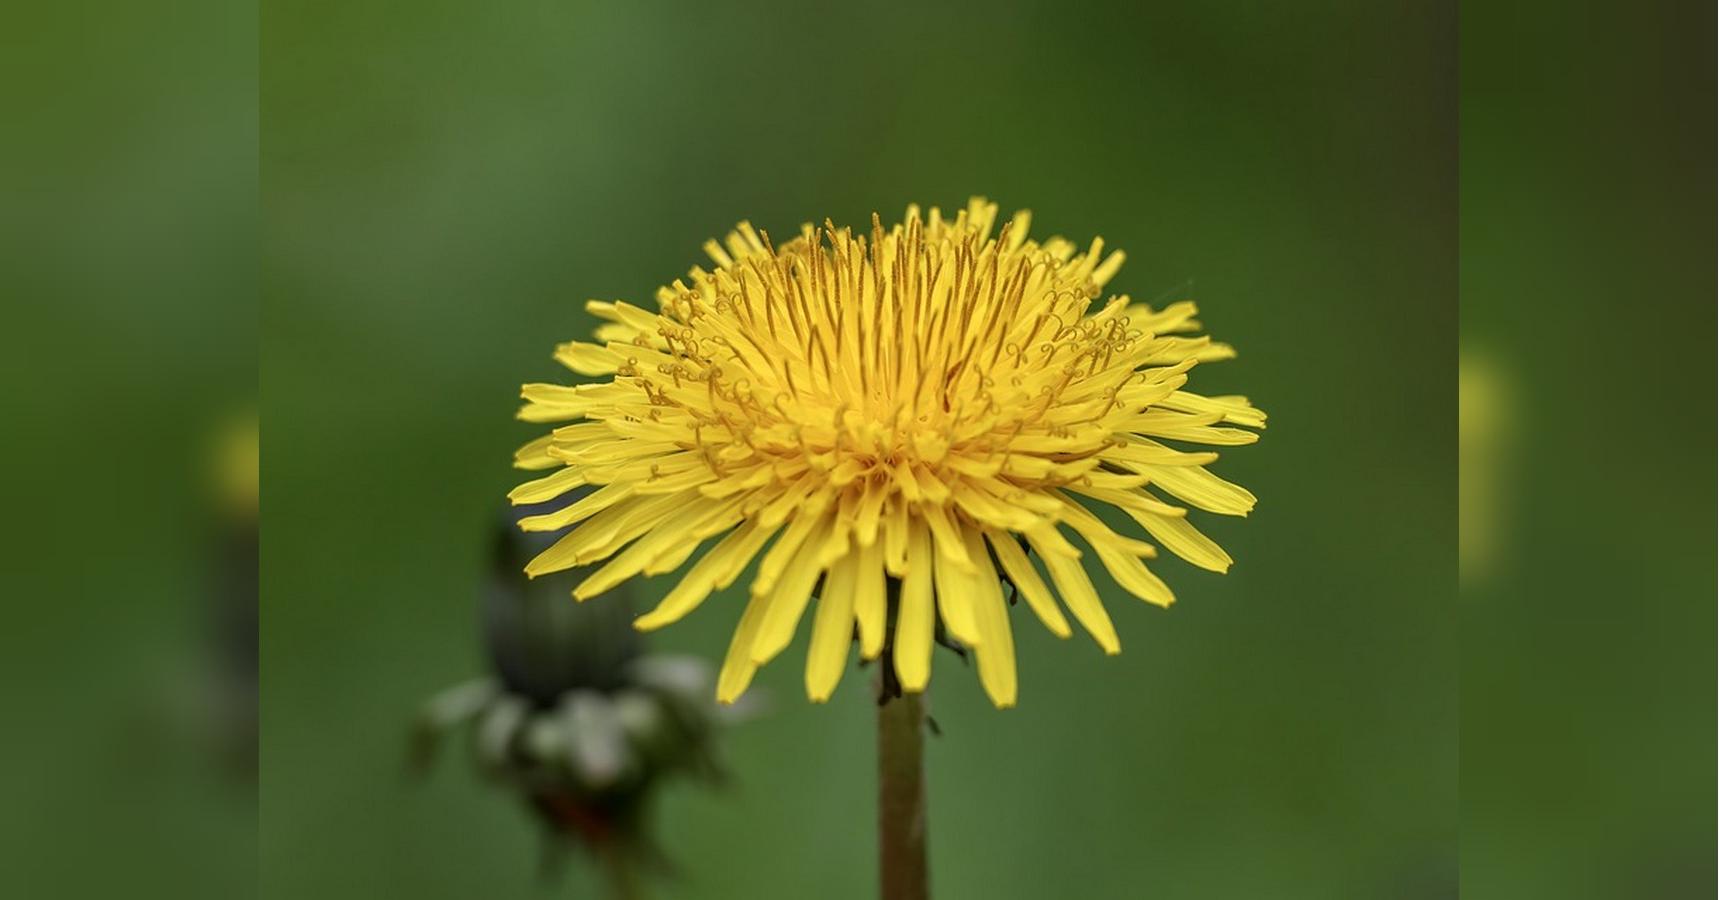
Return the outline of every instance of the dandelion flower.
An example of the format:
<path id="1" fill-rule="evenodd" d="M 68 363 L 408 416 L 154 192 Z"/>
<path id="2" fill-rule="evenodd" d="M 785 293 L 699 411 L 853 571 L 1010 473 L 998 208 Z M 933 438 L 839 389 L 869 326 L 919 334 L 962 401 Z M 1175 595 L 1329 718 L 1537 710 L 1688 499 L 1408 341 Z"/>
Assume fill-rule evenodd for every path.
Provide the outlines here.
<path id="1" fill-rule="evenodd" d="M 1254 442 L 1266 416 L 1240 396 L 1202 396 L 1183 389 L 1195 364 L 1233 357 L 1232 348 L 1199 335 L 1192 302 L 1155 308 L 1102 292 L 1124 260 L 1096 238 L 1084 252 L 1063 238 L 1030 241 L 1024 210 L 992 236 L 998 207 L 978 198 L 951 219 L 910 206 L 902 223 L 885 227 L 874 214 L 869 234 L 809 225 L 779 246 L 747 223 L 703 248 L 714 264 L 658 290 L 655 309 L 591 300 L 596 341 L 561 344 L 555 358 L 595 384 L 525 384 L 521 420 L 562 425 L 517 451 L 517 466 L 550 472 L 513 490 L 514 503 L 539 503 L 583 487 L 582 496 L 557 511 L 520 520 L 526 531 L 572 529 L 528 565 L 531 576 L 607 560 L 572 591 L 582 601 L 636 577 L 673 572 L 714 541 L 637 627 L 649 630 L 677 621 L 757 563 L 716 689 L 725 703 L 741 695 L 757 670 L 787 648 L 803 617 L 812 617 L 805 683 L 814 702 L 829 698 L 846 667 L 854 636 L 867 660 L 887 653 L 902 690 L 925 690 L 935 640 L 952 639 L 975 653 L 981 685 L 999 708 L 1015 704 L 1017 688 L 1008 588 L 1058 637 L 1072 633 L 1063 609 L 1110 655 L 1121 647 L 1076 537 L 1119 586 L 1152 604 L 1169 605 L 1173 593 L 1142 561 L 1157 556 L 1154 544 L 1113 529 L 1092 510 L 1115 506 L 1163 548 L 1198 566 L 1222 573 L 1232 558 L 1188 521 L 1188 509 L 1245 516 L 1255 496 L 1207 470 L 1218 454 L 1185 445 L 1234 446 Z"/>

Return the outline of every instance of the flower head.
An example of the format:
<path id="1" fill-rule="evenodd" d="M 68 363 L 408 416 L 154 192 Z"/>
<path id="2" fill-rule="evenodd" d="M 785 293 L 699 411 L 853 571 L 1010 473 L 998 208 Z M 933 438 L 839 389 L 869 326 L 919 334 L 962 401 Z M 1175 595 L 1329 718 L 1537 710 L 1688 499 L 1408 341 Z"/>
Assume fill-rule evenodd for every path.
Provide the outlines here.
<path id="1" fill-rule="evenodd" d="M 1084 253 L 1066 239 L 1028 240 L 1029 213 L 1019 212 L 992 237 L 998 207 L 977 198 L 951 220 L 910 207 L 903 223 L 885 228 L 874 215 L 869 234 L 809 225 L 779 247 L 748 223 L 704 248 L 715 264 L 657 291 L 655 311 L 620 302 L 592 301 L 597 343 L 564 343 L 555 357 L 579 374 L 607 379 L 577 386 L 526 384 L 520 419 L 567 423 L 517 451 L 519 467 L 554 471 L 511 492 L 515 503 L 540 502 L 587 484 L 598 488 L 556 512 L 520 520 L 526 530 L 572 529 L 526 568 L 533 575 L 608 559 L 573 591 L 581 601 L 636 576 L 674 572 L 706 541 L 716 540 L 637 627 L 650 630 L 677 620 L 758 563 L 719 681 L 718 698 L 730 702 L 744 691 L 757 668 L 785 650 L 807 610 L 814 607 L 805 683 L 812 700 L 828 699 L 844 671 L 855 633 L 865 659 L 886 653 L 904 690 L 924 690 L 938 633 L 974 650 L 983 687 L 998 706 L 1013 705 L 1017 692 L 1006 585 L 1059 637 L 1070 633 L 1060 602 L 1107 653 L 1119 652 L 1119 639 L 1070 536 L 1080 537 L 1119 586 L 1151 603 L 1169 605 L 1172 591 L 1141 562 L 1156 555 L 1155 546 L 1112 529 L 1089 506 L 1115 506 L 1173 553 L 1201 567 L 1224 572 L 1231 558 L 1188 522 L 1185 505 L 1220 514 L 1246 515 L 1255 497 L 1205 469 L 1218 454 L 1177 449 L 1179 444 L 1251 444 L 1266 417 L 1241 397 L 1206 397 L 1182 390 L 1195 363 L 1233 357 L 1233 349 L 1197 335 L 1192 302 L 1156 309 L 1101 292 L 1124 260 L 1096 238 Z"/>

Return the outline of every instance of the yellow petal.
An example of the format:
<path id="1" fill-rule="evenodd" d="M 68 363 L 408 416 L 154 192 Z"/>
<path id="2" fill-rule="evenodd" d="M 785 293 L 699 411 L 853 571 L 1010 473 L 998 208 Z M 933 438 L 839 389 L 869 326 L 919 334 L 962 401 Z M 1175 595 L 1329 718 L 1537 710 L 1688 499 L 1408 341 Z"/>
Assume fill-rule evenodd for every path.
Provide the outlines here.
<path id="1" fill-rule="evenodd" d="M 699 535 L 694 539 L 683 540 L 680 544 L 661 553 L 642 571 L 645 576 L 654 576 L 670 572 L 680 568 L 708 535 Z"/>
<path id="2" fill-rule="evenodd" d="M 1163 467 L 1150 467 L 1148 471 L 1156 485 L 1165 491 L 1198 508 L 1211 512 L 1229 515 L 1246 515 L 1257 502 L 1255 496 L 1245 489 L 1215 476 L 1202 467 Z"/>
<path id="3" fill-rule="evenodd" d="M 1039 517 L 1020 507 L 1006 505 L 988 493 L 964 481 L 955 486 L 952 493 L 956 504 L 973 520 L 989 526 L 1019 531 L 1031 528 L 1039 523 Z"/>
<path id="4" fill-rule="evenodd" d="M 868 546 L 861 546 L 857 554 L 856 563 L 854 597 L 854 614 L 859 633 L 862 657 L 868 660 L 875 659 L 881 654 L 885 641 L 887 606 L 885 575 L 882 565 L 882 547 L 875 542 Z"/>
<path id="5" fill-rule="evenodd" d="M 1090 277 L 1093 283 L 1100 288 L 1107 284 L 1122 265 L 1125 260 L 1125 255 L 1121 250 L 1115 250 L 1092 273 Z"/>
<path id="6" fill-rule="evenodd" d="M 545 574 L 570 568 L 581 563 L 593 547 L 605 542 L 614 535 L 613 525 L 623 515 L 644 501 L 622 497 L 616 504 L 597 513 L 588 521 L 564 535 L 528 563 L 524 571 L 531 579 Z"/>
<path id="7" fill-rule="evenodd" d="M 955 639 L 968 646 L 975 646 L 981 641 L 972 600 L 974 567 L 962 568 L 945 555 L 939 553 L 935 555 L 934 572 L 938 609 L 945 628 Z"/>
<path id="8" fill-rule="evenodd" d="M 1071 497 L 1058 493 L 1058 497 L 1065 502 L 1061 519 L 1096 548 L 1106 548 L 1133 556 L 1155 557 L 1157 551 L 1152 545 L 1117 533 L 1085 507 Z"/>
<path id="9" fill-rule="evenodd" d="M 759 527 L 755 522 L 747 522 L 732 532 L 705 554 L 653 611 L 635 620 L 634 626 L 642 631 L 653 630 L 678 620 L 697 607 L 713 590 L 725 585 L 723 578 L 730 570 L 737 571 L 743 568 L 758 551 L 771 534 L 770 530 Z"/>
<path id="10" fill-rule="evenodd" d="M 678 498 L 670 495 L 644 498 L 633 498 L 615 505 L 590 519 L 567 535 L 568 548 L 574 552 L 576 564 L 583 564 L 606 558 L 637 538 L 673 517 Z"/>
<path id="11" fill-rule="evenodd" d="M 1158 404 L 1164 408 L 1193 413 L 1218 413 L 1224 422 L 1256 428 L 1266 428 L 1266 414 L 1248 403 L 1245 398 L 1210 398 L 1182 391 L 1176 391 Z"/>
<path id="12" fill-rule="evenodd" d="M 751 650 L 753 661 L 761 665 L 778 655 L 790 643 L 822 571 L 817 556 L 822 539 L 833 523 L 833 514 L 821 518 L 811 538 L 803 542 L 770 592 L 770 603 Z"/>
<path id="13" fill-rule="evenodd" d="M 532 504 L 550 500 L 585 483 L 583 470 L 575 467 L 565 467 L 545 477 L 522 483 L 509 492 L 508 498 L 514 505 Z"/>
<path id="14" fill-rule="evenodd" d="M 805 683 L 809 698 L 814 702 L 824 702 L 831 696 L 846 667 L 854 629 L 853 610 L 857 556 L 843 557 L 829 573 L 816 611 L 808 650 Z"/>
<path id="15" fill-rule="evenodd" d="M 904 689 L 913 692 L 923 691 L 929 679 L 934 632 L 933 574 L 934 556 L 928 531 L 922 521 L 913 518 L 908 533 L 905 569 L 899 595 L 893 650 L 896 673 Z"/>
<path id="16" fill-rule="evenodd" d="M 555 531 L 588 518 L 631 496 L 633 487 L 629 484 L 609 484 L 601 487 L 582 498 L 555 512 L 519 519 L 518 526 L 525 531 Z"/>
<path id="17" fill-rule="evenodd" d="M 921 516 L 931 531 L 938 554 L 940 565 L 945 562 L 965 571 L 969 571 L 976 565 L 967 555 L 964 543 L 953 521 L 944 507 L 937 504 L 927 503 L 921 505 L 919 509 Z"/>
<path id="18" fill-rule="evenodd" d="M 1103 607 L 1091 582 L 1080 562 L 1059 553 L 1048 552 L 1042 545 L 1045 541 L 1044 532 L 1036 532 L 1028 535 L 1028 539 L 1043 561 L 1063 601 L 1075 618 L 1107 654 L 1113 655 L 1120 652 L 1120 643 L 1114 627 Z"/>
<path id="19" fill-rule="evenodd" d="M 1167 585 L 1154 575 L 1138 557 L 1095 544 L 1094 549 L 1100 560 L 1115 582 L 1133 595 L 1156 605 L 1167 607 L 1174 602 L 1174 597 Z"/>
<path id="20" fill-rule="evenodd" d="M 885 482 L 868 482 L 865 486 L 863 495 L 858 507 L 854 526 L 857 542 L 862 546 L 870 546 L 877 540 L 883 506 L 888 494 Z"/>
<path id="21" fill-rule="evenodd" d="M 980 640 L 975 648 L 981 682 L 992 701 L 999 708 L 1013 707 L 1017 696 L 1017 678 L 1013 642 L 1005 602 L 995 568 L 982 562 L 972 577 L 974 591 L 970 596 Z M 964 530 L 964 537 L 970 557 L 976 560 L 989 558 L 978 529 L 969 527 Z"/>
<path id="22" fill-rule="evenodd" d="M 613 375 L 625 359 L 605 346 L 581 342 L 569 342 L 556 347 L 555 359 L 576 373 L 589 376 Z"/>
<path id="23" fill-rule="evenodd" d="M 553 439 L 549 434 L 529 442 L 516 451 L 514 459 L 515 467 L 527 470 L 540 470 L 562 465 L 561 461 L 549 455 L 548 451 Z"/>
<path id="24" fill-rule="evenodd" d="M 1255 443 L 1260 439 L 1257 433 L 1236 428 L 1216 427 L 1210 423 L 1221 421 L 1221 414 L 1187 414 L 1164 410 L 1154 410 L 1118 423 L 1120 428 L 1132 432 L 1175 440 L 1221 446 L 1237 446 Z"/>
<path id="25" fill-rule="evenodd" d="M 658 551 L 641 571 L 648 577 L 673 571 L 682 565 L 699 544 L 710 537 L 727 532 L 748 520 L 739 512 L 740 502 L 737 498 L 725 504 L 720 504 L 709 514 L 696 523 L 681 531 L 681 536 Z"/>
<path id="26" fill-rule="evenodd" d="M 733 508 L 734 502 L 696 497 L 655 525 L 651 531 L 617 554 L 573 589 L 573 597 L 580 602 L 609 590 L 624 580 L 638 574 L 661 553 L 674 547 L 678 541 L 691 534 L 711 516 Z"/>
<path id="27" fill-rule="evenodd" d="M 1072 632 L 1048 586 L 1044 582 L 1013 534 L 990 529 L 986 534 L 1004 571 L 1031 608 L 1049 630 L 1058 637 L 1067 638 Z"/>
<path id="28" fill-rule="evenodd" d="M 909 564 L 908 549 L 909 543 L 910 521 L 919 521 L 910 517 L 907 500 L 899 495 L 888 506 L 888 513 L 884 521 L 884 543 L 886 572 L 898 579 L 906 576 Z"/>
<path id="29" fill-rule="evenodd" d="M 1215 542 L 1197 529 L 1183 516 L 1166 516 L 1129 510 L 1130 515 L 1138 522 L 1161 544 L 1175 554 L 1193 564 L 1215 572 L 1226 572 L 1233 562 L 1230 556 Z"/>
<path id="30" fill-rule="evenodd" d="M 1132 513 L 1143 513 L 1167 517 L 1181 517 L 1186 515 L 1186 510 L 1166 503 L 1147 492 L 1136 488 L 1122 489 L 1108 488 L 1077 483 L 1067 486 L 1070 491 L 1094 498 Z M 1152 475 L 1141 475 L 1150 483 Z"/>
<path id="31" fill-rule="evenodd" d="M 717 698 L 720 703 L 733 703 L 748 687 L 758 667 L 750 659 L 750 648 L 770 599 L 761 595 L 752 597 L 735 629 L 724 663 L 718 675 Z"/>
<path id="32" fill-rule="evenodd" d="M 770 592 L 783 571 L 824 521 L 824 516 L 817 514 L 795 516 L 761 560 L 758 572 L 750 589 L 754 595 L 766 594 Z M 772 528 L 776 525 L 759 517 L 755 520 L 763 527 Z"/>
<path id="33" fill-rule="evenodd" d="M 1124 445 L 1111 448 L 1100 454 L 1103 459 L 1142 465 L 1206 465 L 1218 460 L 1218 454 L 1214 452 L 1187 453 L 1175 450 L 1155 441 L 1137 437 Z"/>

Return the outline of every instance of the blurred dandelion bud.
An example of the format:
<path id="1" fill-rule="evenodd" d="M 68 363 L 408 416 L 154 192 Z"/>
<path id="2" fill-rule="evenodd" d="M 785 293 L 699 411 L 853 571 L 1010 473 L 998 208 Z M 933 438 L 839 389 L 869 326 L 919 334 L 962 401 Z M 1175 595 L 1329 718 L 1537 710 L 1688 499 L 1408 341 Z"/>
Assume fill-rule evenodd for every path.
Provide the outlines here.
<path id="1" fill-rule="evenodd" d="M 258 672 L 259 659 L 258 604 L 260 480 L 260 424 L 257 412 L 251 409 L 224 422 L 214 434 L 205 459 L 207 506 L 210 513 L 206 539 L 210 570 L 206 578 L 206 652 L 201 676 L 193 692 L 199 699 L 200 725 L 224 772 L 245 784 L 256 778 L 259 741 Z"/>
<path id="2" fill-rule="evenodd" d="M 469 734 L 472 761 L 481 773 L 518 795 L 545 829 L 548 864 L 558 865 L 569 847 L 583 847 L 604 864 L 619 896 L 633 896 L 638 868 L 664 861 L 649 835 L 647 809 L 651 797 L 664 782 L 683 775 L 714 784 L 725 777 L 715 749 L 721 727 L 745 711 L 716 705 L 712 698 L 714 674 L 700 659 L 647 653 L 642 636 L 633 628 L 630 600 L 580 606 L 567 599 L 568 585 L 588 572 L 531 580 L 520 573 L 525 563 L 549 542 L 541 536 L 521 533 L 508 522 L 499 525 L 493 567 L 481 595 L 481 623 L 491 674 L 446 688 L 425 701 L 418 715 L 411 744 L 416 768 L 427 768 L 444 740 L 458 731 Z"/>

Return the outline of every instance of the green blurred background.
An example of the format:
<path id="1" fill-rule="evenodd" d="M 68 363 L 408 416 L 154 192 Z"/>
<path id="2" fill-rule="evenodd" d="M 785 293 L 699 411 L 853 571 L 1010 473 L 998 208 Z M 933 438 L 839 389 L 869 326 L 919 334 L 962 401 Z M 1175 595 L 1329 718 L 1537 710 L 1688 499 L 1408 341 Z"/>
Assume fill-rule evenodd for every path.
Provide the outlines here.
<path id="1" fill-rule="evenodd" d="M 1715 896 L 1715 434 L 1714 5 L 1673 2 L 1586 6 L 1531 2 L 1463 7 L 1461 341 L 1465 364 L 1488 372 L 1501 413 L 1491 473 L 1462 471 L 1465 487 L 1481 475 L 1498 484 L 1492 564 L 1466 581 L 1462 599 L 1462 884 L 1464 896 L 1558 900 L 1589 898 L 1709 898 Z"/>
<path id="2" fill-rule="evenodd" d="M 511 421 L 518 383 L 559 377 L 551 346 L 587 332 L 586 297 L 641 300 L 700 260 L 699 244 L 744 217 L 779 234 L 809 219 L 896 216 L 909 201 L 955 207 L 976 192 L 1035 212 L 1035 231 L 1104 238 L 1130 255 L 1114 287 L 1142 299 L 1196 298 L 1209 328 L 1243 355 L 1197 373 L 1203 390 L 1248 393 L 1273 415 L 1263 442 L 1228 453 L 1217 469 L 1262 497 L 1251 519 L 1208 523 L 1239 563 L 1227 578 L 1168 561 L 1160 567 L 1184 601 L 1167 614 L 1110 591 L 1125 653 L 1109 660 L 1083 639 L 1061 644 L 1019 614 L 1021 706 L 997 713 L 954 658 L 939 659 L 932 703 L 945 735 L 930 747 L 933 878 L 943 897 L 1449 897 L 1456 884 L 1455 403 L 1455 22 L 1447 4 L 985 4 L 968 10 L 907 4 L 269 3 L 262 40 L 264 259 L 263 400 L 267 413 L 261 865 L 265 897 L 550 896 L 596 886 L 584 870 L 558 888 L 537 882 L 535 831 L 517 808 L 453 764 L 423 788 L 402 779 L 402 730 L 427 692 L 480 670 L 473 600 L 513 448 L 534 431 Z M 854 672 L 828 707 L 802 701 L 798 647 L 760 677 L 774 712 L 732 734 L 730 791 L 672 791 L 660 808 L 661 834 L 684 875 L 655 886 L 661 897 L 864 897 L 874 895 L 871 698 Z M 732 591 L 660 637 L 659 646 L 718 657 L 739 611 Z"/>
<path id="3" fill-rule="evenodd" d="M 0 18 L 0 303 L 5 349 L 0 355 L 0 600 L 6 611 L 0 649 L 0 897 L 234 897 L 255 886 L 256 820 L 254 750 L 230 745 L 255 739 L 227 715 L 253 704 L 221 658 L 235 629 L 220 631 L 216 609 L 255 610 L 254 575 L 228 548 L 255 531 L 254 516 L 216 514 L 211 466 L 219 433 L 255 411 L 257 374 L 258 185 L 255 6 L 214 0 L 143 4 L 96 2 L 7 5 Z"/>
<path id="4" fill-rule="evenodd" d="M 1079 239 L 1099 232 L 1132 255 L 1117 285 L 1143 298 L 1193 296 L 1242 359 L 1200 371 L 1203 387 L 1249 392 L 1274 414 L 1266 439 L 1219 464 L 1263 498 L 1251 520 L 1210 523 L 1239 561 L 1228 578 L 1163 564 L 1183 600 L 1172 613 L 1109 597 L 1127 652 L 1113 660 L 1021 621 L 1023 705 L 992 712 L 967 671 L 940 659 L 934 709 L 948 732 L 931 747 L 934 870 L 940 896 L 1449 897 L 1456 887 L 1458 769 L 1461 765 L 1461 891 L 1479 899 L 1714 896 L 1714 7 L 1692 4 L 1471 3 L 1462 10 L 1459 157 L 1455 17 L 1448 4 L 1295 8 L 1255 3 L 951 8 L 284 2 L 139 4 L 92 1 L 9 7 L 0 23 L 0 283 L 10 340 L 1 358 L 0 590 L 9 616 L 0 633 L 0 896 L 237 897 L 259 890 L 268 897 L 589 896 L 597 883 L 583 866 L 559 887 L 537 883 L 537 835 L 523 814 L 450 758 L 427 785 L 404 777 L 404 731 L 422 697 L 481 670 L 474 598 L 512 447 L 531 431 L 509 420 L 518 382 L 558 375 L 549 347 L 586 330 L 586 296 L 639 299 L 698 260 L 697 243 L 743 216 L 776 230 L 985 193 Z M 871 714 L 857 673 L 827 708 L 801 702 L 797 649 L 763 675 L 774 712 L 734 732 L 727 753 L 739 776 L 724 794 L 674 789 L 658 811 L 683 877 L 654 885 L 658 897 L 871 895 Z M 210 502 L 213 438 L 255 405 L 259 377 L 270 422 L 262 776 L 244 763 L 243 672 L 218 663 L 245 634 L 217 632 L 217 609 L 242 610 L 247 522 Z M 1490 485 L 1487 557 L 1457 585 L 1457 251 L 1461 249 L 1461 357 L 1489 376 L 1502 429 L 1463 438 L 1463 496 Z M 737 613 L 731 596 L 663 635 L 658 645 L 715 657 Z"/>

